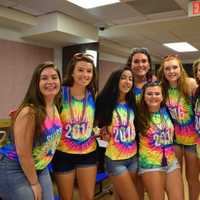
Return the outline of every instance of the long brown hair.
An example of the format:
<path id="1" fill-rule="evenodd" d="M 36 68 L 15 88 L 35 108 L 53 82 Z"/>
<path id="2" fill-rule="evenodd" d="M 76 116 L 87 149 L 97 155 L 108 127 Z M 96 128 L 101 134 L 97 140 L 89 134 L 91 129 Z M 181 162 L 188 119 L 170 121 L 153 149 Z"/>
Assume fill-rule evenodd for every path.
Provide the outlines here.
<path id="1" fill-rule="evenodd" d="M 150 54 L 147 48 L 133 48 L 132 53 L 129 55 L 126 65 L 127 66 L 131 69 L 132 69 L 132 64 L 133 58 L 135 54 L 140 53 L 146 55 L 148 60 L 149 65 L 149 69 L 146 75 L 147 81 L 151 81 L 153 80 L 152 67 L 152 63 Z"/>
<path id="2" fill-rule="evenodd" d="M 164 68 L 165 62 L 172 60 L 177 60 L 180 68 L 181 73 L 177 83 L 177 88 L 180 92 L 183 97 L 188 101 L 189 101 L 188 92 L 188 87 L 189 87 L 186 80 L 188 77 L 188 76 L 181 62 L 180 58 L 176 55 L 170 55 L 166 57 L 165 57 L 162 62 L 158 71 L 158 80 L 160 80 L 164 89 L 163 93 L 165 98 L 169 97 L 168 96 L 168 90 L 170 86 L 169 82 L 166 78 L 164 74 Z"/>
<path id="3" fill-rule="evenodd" d="M 112 72 L 102 90 L 97 97 L 96 101 L 95 120 L 99 122 L 98 123 L 99 127 L 108 126 L 111 124 L 113 116 L 113 112 L 117 104 L 120 91 L 119 90 L 119 83 L 123 72 L 127 70 L 131 72 L 132 75 L 132 71 L 130 68 L 126 67 L 125 68 L 116 70 L 117 71 Z M 125 96 L 125 100 L 128 105 L 131 109 L 135 110 L 136 105 L 133 90 L 133 84 L 132 87 L 129 91 Z"/>
<path id="4" fill-rule="evenodd" d="M 53 68 L 57 73 L 61 84 L 61 76 L 59 71 L 57 67 L 51 62 L 44 62 L 46 63 L 39 64 L 35 69 L 33 73 L 32 78 L 25 96 L 14 117 L 12 125 L 15 121 L 17 117 L 20 112 L 24 107 L 29 106 L 34 110 L 35 118 L 35 133 L 38 137 L 41 132 L 42 126 L 44 121 L 46 117 L 45 102 L 44 98 L 41 92 L 40 91 L 39 84 L 40 80 L 40 76 L 43 70 L 47 68 Z M 54 102 L 60 112 L 61 106 L 61 87 L 60 89 L 54 100 Z M 29 114 L 34 114 L 32 113 L 31 113 Z"/>
<path id="5" fill-rule="evenodd" d="M 69 63 L 67 66 L 67 71 L 64 77 L 63 84 L 64 85 L 69 86 L 69 87 L 73 86 L 74 82 L 73 76 L 72 75 L 76 65 L 79 61 L 83 61 L 92 64 L 93 72 L 93 76 L 91 81 L 87 87 L 88 90 L 92 93 L 93 97 L 95 97 L 97 90 L 97 80 L 96 71 L 94 63 L 90 54 L 81 53 L 78 53 L 74 54 Z"/>
<path id="6" fill-rule="evenodd" d="M 145 134 L 150 125 L 150 113 L 147 105 L 144 98 L 146 90 L 150 87 L 154 87 L 159 86 L 161 88 L 162 96 L 164 91 L 162 87 L 160 82 L 158 81 L 150 81 L 152 82 L 147 82 L 143 87 L 142 93 L 141 96 L 141 100 L 137 108 L 137 113 L 136 120 L 137 128 L 140 133 Z M 160 107 L 166 106 L 165 105 L 165 103 L 166 101 L 163 95 L 163 100 L 161 103 Z"/>

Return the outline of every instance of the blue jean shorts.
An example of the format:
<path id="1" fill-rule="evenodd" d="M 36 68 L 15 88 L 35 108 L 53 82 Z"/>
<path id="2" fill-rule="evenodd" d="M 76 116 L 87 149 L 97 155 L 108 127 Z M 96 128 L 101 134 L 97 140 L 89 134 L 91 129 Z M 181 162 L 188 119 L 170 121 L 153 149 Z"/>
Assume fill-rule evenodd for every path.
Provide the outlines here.
<path id="1" fill-rule="evenodd" d="M 180 166 L 177 159 L 176 160 L 175 159 L 171 165 L 164 166 L 164 167 L 148 168 L 141 168 L 140 166 L 139 170 L 139 174 L 143 174 L 147 172 L 159 172 L 157 171 L 162 172 L 166 172 L 167 174 L 172 172 L 177 169 L 181 167 Z"/>
<path id="2" fill-rule="evenodd" d="M 195 155 L 197 151 L 196 148 L 196 144 L 192 145 L 187 145 L 179 144 L 175 142 L 174 144 L 176 148 L 176 146 L 181 148 L 182 149 L 183 147 L 184 151 L 192 153 L 195 153 Z"/>
<path id="3" fill-rule="evenodd" d="M 10 160 L 6 157 L 4 155 L 0 154 L 0 197 L 4 200 L 34 200 L 34 195 L 31 187 L 25 175 L 18 162 L 14 160 Z M 53 193 L 53 189 L 51 180 L 48 169 L 46 167 L 45 169 L 37 172 L 38 177 L 40 184 L 42 188 L 42 200 L 53 200 L 54 198 Z"/>
<path id="4" fill-rule="evenodd" d="M 109 157 L 105 156 L 105 159 L 106 169 L 109 174 L 109 175 L 113 176 L 117 176 L 122 174 L 123 173 L 127 171 L 135 173 L 137 171 L 138 167 L 138 157 L 136 156 L 132 157 L 128 159 L 122 160 L 111 160 Z"/>

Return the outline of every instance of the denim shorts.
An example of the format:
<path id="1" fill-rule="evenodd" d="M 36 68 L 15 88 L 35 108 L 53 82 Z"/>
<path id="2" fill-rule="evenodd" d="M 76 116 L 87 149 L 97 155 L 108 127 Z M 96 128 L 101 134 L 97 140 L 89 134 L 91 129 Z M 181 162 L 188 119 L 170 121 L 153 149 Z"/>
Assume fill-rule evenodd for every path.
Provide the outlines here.
<path id="1" fill-rule="evenodd" d="M 93 166 L 97 165 L 97 152 L 95 151 L 92 152 L 87 154 L 71 154 L 62 152 L 57 150 L 52 161 L 52 167 L 54 172 L 59 172 L 63 173 L 68 172 L 80 167 L 84 167 Z"/>
<path id="2" fill-rule="evenodd" d="M 138 167 L 138 157 L 136 156 L 134 156 L 128 159 L 122 160 L 111 160 L 109 157 L 105 156 L 105 159 L 106 169 L 109 174 L 109 175 L 113 176 L 117 176 L 122 174 L 123 173 L 127 171 L 132 172 L 133 172 L 133 173 L 137 171 Z"/>
<path id="3" fill-rule="evenodd" d="M 175 159 L 171 165 L 164 166 L 164 167 L 148 168 L 139 168 L 139 174 L 143 174 L 147 172 L 155 172 L 159 171 L 162 172 L 166 172 L 167 174 L 172 172 L 177 169 L 181 167 L 180 166 L 177 159 L 176 160 Z"/>
<path id="4" fill-rule="evenodd" d="M 184 149 L 186 152 L 195 153 L 196 155 L 196 144 L 192 145 L 187 145 L 179 144 L 175 142 L 174 144 L 176 148 L 176 146 L 177 146 Z"/>
<path id="5" fill-rule="evenodd" d="M 19 163 L 13 160 L 9 160 L 8 158 L 1 154 L 0 155 L 0 197 L 4 200 L 34 200 L 34 197 L 32 189 Z M 38 177 L 40 184 L 42 188 L 42 200 L 53 200 L 54 198 L 53 193 L 53 189 L 51 180 L 48 169 L 46 167 L 45 169 L 37 172 Z"/>

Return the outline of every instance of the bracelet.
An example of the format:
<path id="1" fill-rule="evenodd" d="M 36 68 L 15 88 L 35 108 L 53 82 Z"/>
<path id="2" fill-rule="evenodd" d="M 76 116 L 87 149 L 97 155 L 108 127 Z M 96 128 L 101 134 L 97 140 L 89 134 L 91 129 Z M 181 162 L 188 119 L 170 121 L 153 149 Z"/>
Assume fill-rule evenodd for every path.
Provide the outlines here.
<path id="1" fill-rule="evenodd" d="M 30 183 L 31 186 L 34 186 L 38 184 L 39 183 L 38 179 L 35 183 Z"/>

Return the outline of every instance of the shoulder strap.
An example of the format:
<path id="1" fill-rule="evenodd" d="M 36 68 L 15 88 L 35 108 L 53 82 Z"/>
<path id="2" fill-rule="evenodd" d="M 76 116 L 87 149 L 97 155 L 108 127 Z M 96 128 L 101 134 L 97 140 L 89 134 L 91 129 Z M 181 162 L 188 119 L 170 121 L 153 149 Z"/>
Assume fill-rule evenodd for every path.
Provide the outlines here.
<path id="1" fill-rule="evenodd" d="M 68 101 L 68 99 L 69 91 L 68 93 L 69 87 L 65 86 L 63 86 L 62 88 L 62 92 L 63 96 L 62 94 L 64 102 Z"/>

